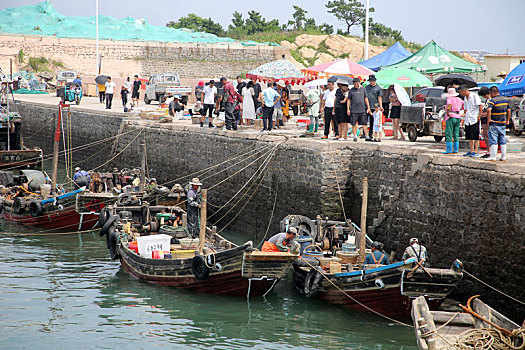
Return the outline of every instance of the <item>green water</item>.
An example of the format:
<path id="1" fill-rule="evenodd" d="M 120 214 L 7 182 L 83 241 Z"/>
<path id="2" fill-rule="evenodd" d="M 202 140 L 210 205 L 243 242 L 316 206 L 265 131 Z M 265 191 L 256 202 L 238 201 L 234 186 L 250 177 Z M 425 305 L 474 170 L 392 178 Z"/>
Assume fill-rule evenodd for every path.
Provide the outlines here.
<path id="1" fill-rule="evenodd" d="M 345 310 L 319 301 L 304 298 L 293 291 L 290 275 L 283 279 L 266 298 L 236 298 L 200 294 L 147 284 L 130 277 L 120 269 L 119 262 L 111 261 L 103 239 L 96 232 L 61 236 L 0 236 L 0 349 L 196 349 L 298 349 L 417 349 L 412 329 L 394 325 L 372 315 Z M 2 223 L 4 231 L 21 232 L 27 229 Z"/>

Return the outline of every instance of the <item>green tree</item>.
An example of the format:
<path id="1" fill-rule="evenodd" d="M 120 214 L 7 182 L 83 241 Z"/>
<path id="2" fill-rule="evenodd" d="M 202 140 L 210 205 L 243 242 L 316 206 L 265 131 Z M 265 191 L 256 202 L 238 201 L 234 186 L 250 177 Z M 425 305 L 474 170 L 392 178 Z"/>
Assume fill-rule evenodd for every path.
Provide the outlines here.
<path id="1" fill-rule="evenodd" d="M 234 27 L 237 28 L 243 28 L 245 23 L 244 24 L 244 19 L 242 18 L 242 14 L 236 11 L 233 13 L 233 17 L 232 22 Z"/>
<path id="2" fill-rule="evenodd" d="M 351 30 L 352 26 L 360 24 L 365 21 L 365 9 L 363 4 L 358 0 L 335 0 L 329 1 L 326 5 L 328 12 L 332 14 L 340 21 L 344 22 L 346 25 L 346 34 L 349 35 Z M 374 12 L 374 8 L 370 8 L 369 11 Z"/>
<path id="3" fill-rule="evenodd" d="M 369 32 L 371 36 L 375 36 L 381 38 L 392 38 L 397 41 L 401 41 L 404 40 L 403 35 L 402 37 L 401 31 L 392 29 L 393 28 L 388 27 L 383 24 L 374 22 L 371 18 L 369 24 Z M 363 28 L 363 32 L 365 29 L 365 25 L 366 24 L 362 23 Z"/>
<path id="4" fill-rule="evenodd" d="M 210 18 L 206 19 L 198 16 L 192 13 L 184 17 L 179 18 L 177 22 L 171 21 L 166 24 L 167 27 L 171 27 L 176 29 L 185 28 L 208 33 L 214 34 L 220 36 L 224 36 L 225 32 L 221 25 Z"/>
<path id="5" fill-rule="evenodd" d="M 333 25 L 330 25 L 326 23 L 322 23 L 318 28 L 323 34 L 330 35 L 334 33 L 334 29 Z"/>
<path id="6" fill-rule="evenodd" d="M 293 7 L 294 11 L 292 15 L 293 19 L 288 23 L 293 25 L 293 29 L 296 30 L 300 30 L 304 28 L 305 28 L 305 22 L 307 21 L 306 14 L 309 12 L 296 5 L 293 5 Z M 314 23 L 315 25 L 315 20 Z"/>

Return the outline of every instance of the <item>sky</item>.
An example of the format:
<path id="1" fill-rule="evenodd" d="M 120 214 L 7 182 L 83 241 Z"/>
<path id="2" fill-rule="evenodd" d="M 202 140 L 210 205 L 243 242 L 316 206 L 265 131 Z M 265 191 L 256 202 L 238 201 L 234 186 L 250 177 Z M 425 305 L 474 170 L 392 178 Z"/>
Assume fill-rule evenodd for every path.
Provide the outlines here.
<path id="1" fill-rule="evenodd" d="M 370 0 L 370 6 L 375 8 L 375 13 L 370 14 L 374 20 L 392 28 L 400 30 L 406 40 L 424 44 L 432 40 L 449 50 L 482 50 L 495 53 L 525 54 L 525 37 L 523 27 L 525 11 L 525 0 L 440 0 L 436 1 L 424 0 Z M 245 15 L 250 10 L 258 11 L 267 19 L 277 18 L 282 24 L 290 20 L 293 12 L 292 4 L 298 5 L 308 11 L 308 17 L 314 17 L 317 23 L 327 22 L 337 28 L 344 26 L 331 15 L 327 13 L 325 5 L 328 1 L 318 0 L 266 0 L 262 1 L 200 0 L 196 1 L 180 0 L 99 0 L 99 14 L 121 18 L 125 17 L 146 18 L 150 24 L 163 26 L 169 21 L 191 13 L 207 18 L 211 17 L 226 28 L 230 24 L 233 12 L 238 11 Z M 91 16 L 95 14 L 95 0 L 52 0 L 53 5 L 58 12 L 69 16 Z M 38 3 L 41 0 L 0 0 L 0 9 Z M 361 28 L 354 28 L 352 34 L 360 36 Z"/>

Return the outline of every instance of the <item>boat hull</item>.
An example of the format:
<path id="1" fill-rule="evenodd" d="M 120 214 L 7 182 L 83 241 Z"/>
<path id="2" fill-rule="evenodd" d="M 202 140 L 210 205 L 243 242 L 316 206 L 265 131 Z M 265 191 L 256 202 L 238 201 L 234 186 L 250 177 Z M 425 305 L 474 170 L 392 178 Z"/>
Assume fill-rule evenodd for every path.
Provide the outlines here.
<path id="1" fill-rule="evenodd" d="M 77 213 L 74 205 L 66 207 L 61 210 L 57 209 L 52 211 L 46 211 L 40 216 L 34 217 L 28 213 L 20 214 L 12 213 L 6 210 L 3 211 L 2 216 L 7 221 L 29 226 L 41 227 L 45 229 L 71 231 L 82 231 L 92 229 L 95 225 L 98 219 L 98 215 L 92 214 L 82 214 Z"/>

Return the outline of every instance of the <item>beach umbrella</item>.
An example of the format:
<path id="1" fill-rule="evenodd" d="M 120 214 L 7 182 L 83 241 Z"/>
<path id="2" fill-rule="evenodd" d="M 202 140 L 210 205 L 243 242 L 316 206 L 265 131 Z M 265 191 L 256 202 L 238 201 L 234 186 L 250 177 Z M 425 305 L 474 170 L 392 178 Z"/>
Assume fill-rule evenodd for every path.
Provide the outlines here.
<path id="1" fill-rule="evenodd" d="M 414 70 L 401 68 L 390 68 L 381 70 L 375 74 L 376 79 L 379 86 L 383 88 L 388 88 L 389 86 L 397 83 L 402 87 L 428 87 L 433 85 L 431 81 L 426 77 L 422 74 Z"/>
<path id="2" fill-rule="evenodd" d="M 270 62 L 262 65 L 252 70 L 246 74 L 247 78 L 255 81 L 272 82 L 283 80 L 286 85 L 290 85 L 303 84 L 314 79 L 302 73 L 300 69 L 289 60 L 281 60 Z"/>
<path id="3" fill-rule="evenodd" d="M 459 74 L 448 74 L 438 77 L 435 81 L 438 86 L 442 86 L 445 87 L 453 82 L 457 82 L 459 86 L 460 85 L 466 85 L 468 89 L 469 88 L 477 87 L 478 85 L 473 78 L 470 77 L 465 75 Z"/>
<path id="4" fill-rule="evenodd" d="M 108 76 L 104 75 L 100 75 L 95 78 L 95 82 L 98 84 L 105 84 L 107 81 Z"/>
<path id="5" fill-rule="evenodd" d="M 346 76 L 342 75 L 334 75 L 327 79 L 328 82 L 331 82 L 336 83 L 339 78 L 346 78 Z"/>
<path id="6" fill-rule="evenodd" d="M 525 61 L 512 70 L 502 82 L 499 87 L 500 93 L 504 96 L 520 95 L 525 94 Z"/>
<path id="7" fill-rule="evenodd" d="M 353 84 L 353 78 L 352 78 L 345 76 L 341 76 L 337 79 L 336 83 L 339 84 L 349 85 L 349 86 Z"/>
<path id="8" fill-rule="evenodd" d="M 334 75 L 343 75 L 351 77 L 357 77 L 364 81 L 369 77 L 367 76 L 374 74 L 373 71 L 354 62 L 349 59 L 342 59 L 340 60 L 332 61 L 304 69 L 303 68 L 302 72 L 309 76 L 317 78 L 328 78 Z"/>
<path id="9" fill-rule="evenodd" d="M 306 87 L 310 87 L 311 86 L 316 87 L 326 85 L 328 81 L 327 79 L 318 79 L 311 81 L 305 84 Z"/>

